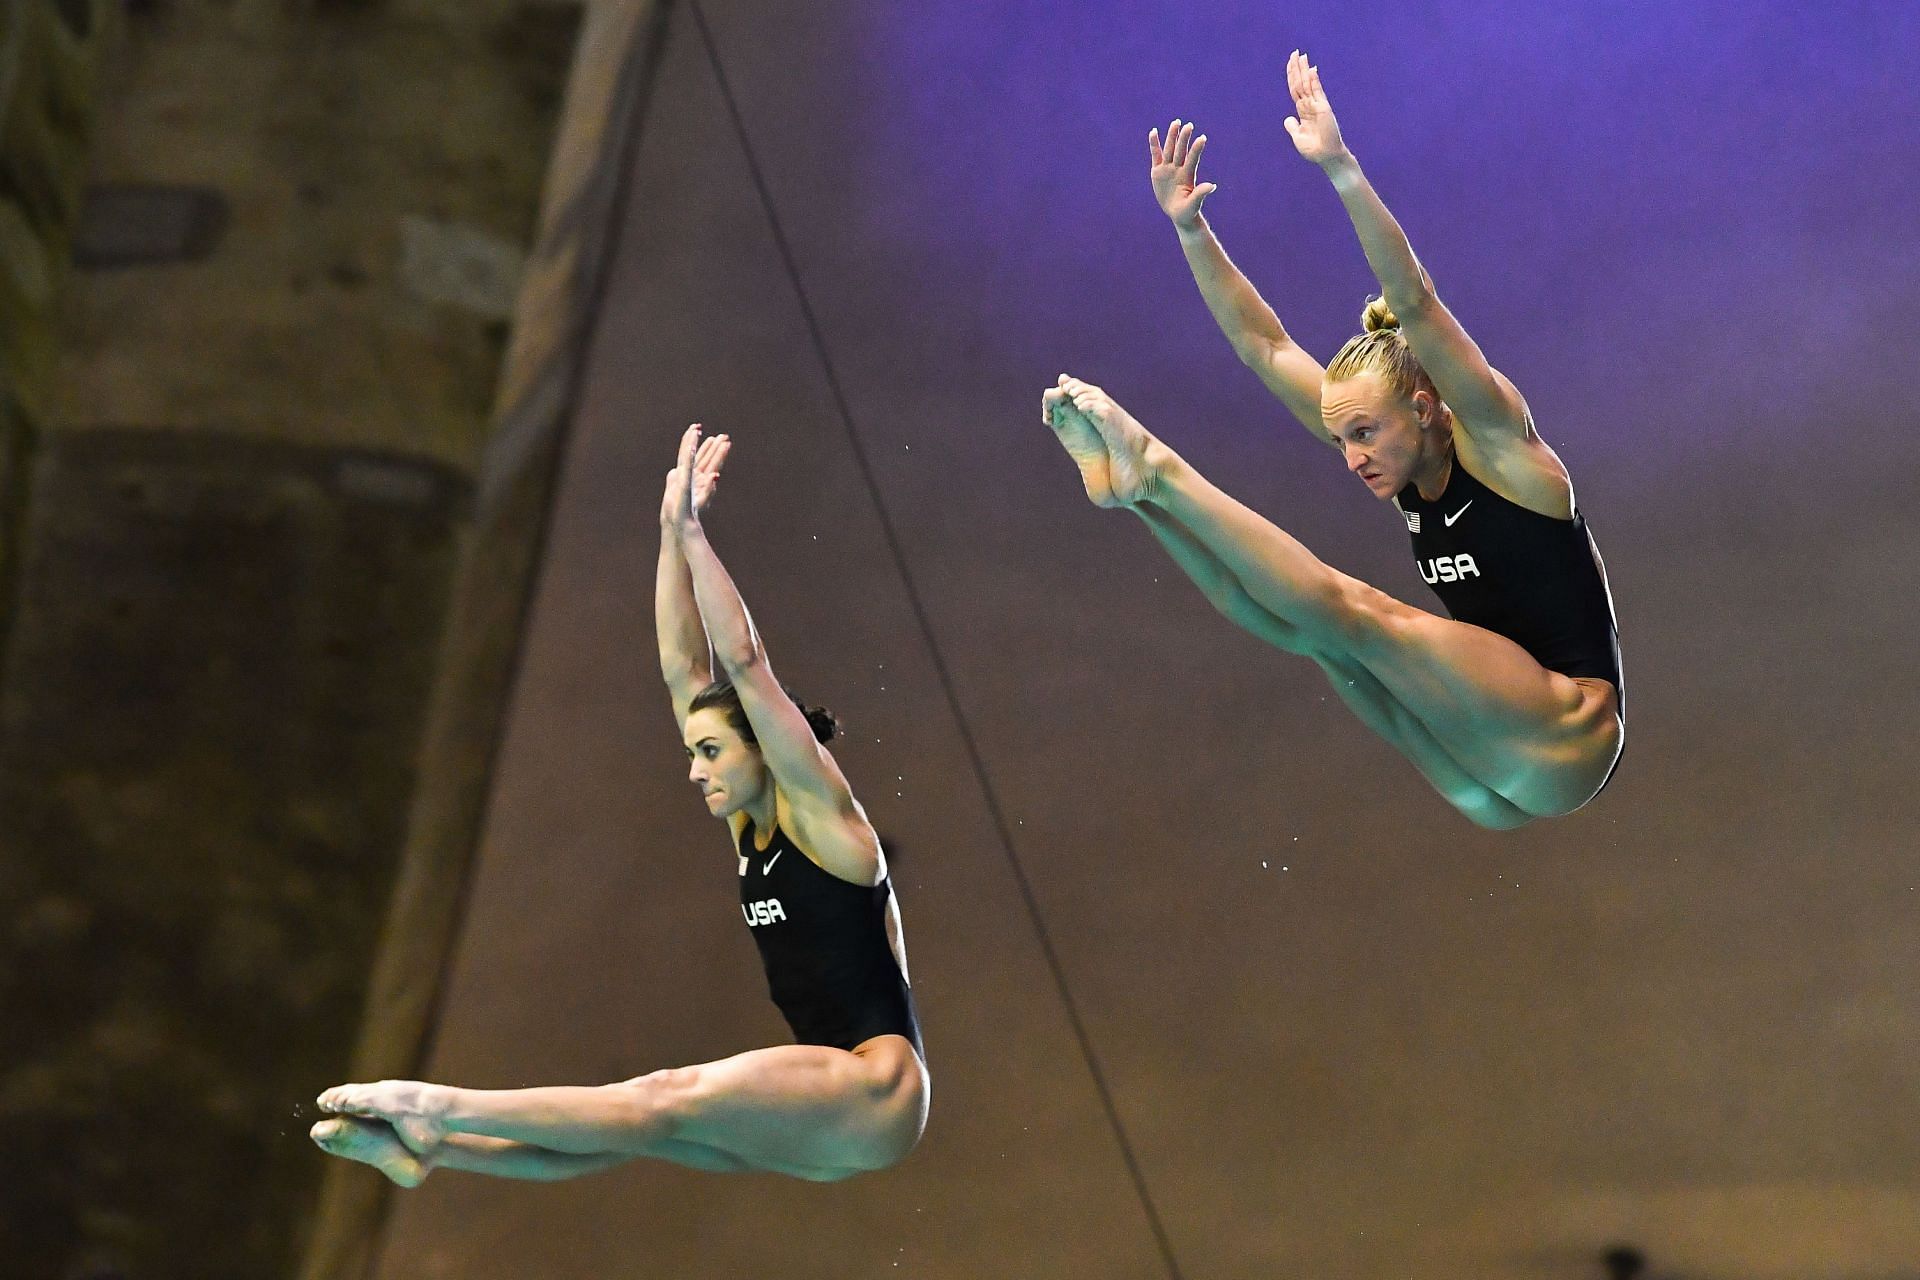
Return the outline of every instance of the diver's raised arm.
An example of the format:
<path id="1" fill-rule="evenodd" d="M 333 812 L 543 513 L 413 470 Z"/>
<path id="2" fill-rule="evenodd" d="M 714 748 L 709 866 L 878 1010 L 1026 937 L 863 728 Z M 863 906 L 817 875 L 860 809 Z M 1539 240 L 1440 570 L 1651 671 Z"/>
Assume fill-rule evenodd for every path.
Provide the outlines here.
<path id="1" fill-rule="evenodd" d="M 769 770 L 791 804 L 805 808 L 816 818 L 856 812 L 850 789 L 837 763 L 817 738 L 805 714 L 786 693 L 771 669 L 766 649 L 734 581 L 709 542 L 691 494 L 685 483 L 669 480 L 669 503 L 673 530 L 687 565 L 697 606 L 719 670 L 734 686 Z M 676 476 L 692 471 L 701 429 L 696 423 L 683 436 Z M 814 847 L 815 856 L 828 857 L 828 850 Z"/>
<path id="2" fill-rule="evenodd" d="M 1194 136 L 1192 123 L 1171 122 L 1164 145 L 1157 129 L 1149 132 L 1150 180 L 1158 203 L 1175 227 L 1186 261 L 1209 311 L 1243 363 L 1252 369 L 1303 425 L 1325 443 L 1333 443 L 1319 416 L 1322 366 L 1290 337 L 1273 309 L 1229 257 L 1201 211 L 1205 200 L 1216 188 L 1215 184 L 1197 182 L 1197 165 L 1206 144 L 1206 135 Z"/>
<path id="3" fill-rule="evenodd" d="M 1402 228 L 1382 201 L 1344 141 L 1316 68 L 1296 49 L 1289 58 L 1287 75 L 1296 113 L 1284 123 L 1301 156 L 1319 166 L 1338 192 L 1387 304 L 1398 319 L 1408 344 L 1458 421 L 1457 426 L 1478 437 L 1506 435 L 1525 438 L 1531 434 L 1531 423 L 1523 397 L 1506 377 L 1493 369 L 1478 346 L 1438 297 L 1431 279 L 1419 262 Z"/>
<path id="4" fill-rule="evenodd" d="M 663 495 L 661 515 L 661 542 L 656 574 L 655 611 L 661 670 L 671 695 L 677 723 L 684 723 L 693 697 L 712 680 L 712 653 L 695 597 L 692 580 L 680 546 L 674 517 L 681 497 L 675 487 L 676 471 L 669 474 Z M 701 443 L 694 459 L 691 501 L 696 514 L 711 502 L 731 441 L 720 434 Z"/>

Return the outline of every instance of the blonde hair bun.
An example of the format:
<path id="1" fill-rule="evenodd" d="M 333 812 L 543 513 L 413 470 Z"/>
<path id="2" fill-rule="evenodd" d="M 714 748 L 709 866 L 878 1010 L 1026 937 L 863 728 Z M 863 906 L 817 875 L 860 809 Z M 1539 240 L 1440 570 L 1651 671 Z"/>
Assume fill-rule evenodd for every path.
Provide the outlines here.
<path id="1" fill-rule="evenodd" d="M 1382 296 L 1370 299 L 1363 312 L 1362 321 L 1364 331 L 1369 333 L 1384 330 L 1397 330 L 1400 326 L 1399 321 Z"/>

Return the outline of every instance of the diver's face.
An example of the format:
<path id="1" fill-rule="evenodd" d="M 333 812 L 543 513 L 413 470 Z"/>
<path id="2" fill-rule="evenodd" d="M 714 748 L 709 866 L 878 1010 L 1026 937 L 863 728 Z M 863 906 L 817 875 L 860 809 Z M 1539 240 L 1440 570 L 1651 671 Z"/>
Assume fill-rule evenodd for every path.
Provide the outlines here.
<path id="1" fill-rule="evenodd" d="M 724 818 L 757 802 L 766 784 L 767 772 L 761 754 L 729 724 L 723 709 L 708 707 L 690 714 L 682 738 L 689 760 L 689 780 L 699 788 L 711 815 Z"/>
<path id="2" fill-rule="evenodd" d="M 1377 498 L 1389 499 L 1410 483 L 1423 462 L 1428 433 L 1422 430 L 1419 401 L 1427 398 L 1423 391 L 1410 401 L 1393 393 L 1377 373 L 1369 371 L 1350 378 L 1322 384 L 1322 421 L 1342 452 L 1349 471 L 1360 478 Z"/>

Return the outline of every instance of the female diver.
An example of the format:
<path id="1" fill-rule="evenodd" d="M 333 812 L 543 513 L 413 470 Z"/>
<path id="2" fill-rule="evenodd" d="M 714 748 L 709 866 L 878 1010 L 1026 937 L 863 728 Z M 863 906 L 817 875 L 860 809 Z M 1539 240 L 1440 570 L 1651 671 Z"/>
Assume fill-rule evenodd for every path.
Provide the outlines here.
<path id="1" fill-rule="evenodd" d="M 825 744 L 835 731 L 831 715 L 799 706 L 777 681 L 741 597 L 707 539 L 700 520 L 731 444 L 724 435 L 701 442 L 697 424 L 686 431 L 663 497 L 655 608 L 662 667 L 690 763 L 689 774 L 711 814 L 726 821 L 739 862 L 741 906 L 762 956 L 770 992 L 799 1042 L 601 1086 L 479 1091 L 404 1080 L 339 1086 L 320 1095 L 319 1107 L 336 1115 L 313 1126 L 313 1138 L 328 1152 L 373 1165 L 396 1183 L 411 1187 L 441 1167 L 527 1180 L 562 1180 L 644 1156 L 709 1171 L 768 1171 L 823 1182 L 892 1166 L 914 1148 L 925 1124 L 930 1084 L 908 983 L 898 915 L 878 837 Z"/>
<path id="2" fill-rule="evenodd" d="M 1297 115 L 1284 123 L 1302 157 L 1320 166 L 1338 192 L 1384 295 L 1366 308 L 1364 333 L 1348 341 L 1325 369 L 1290 338 L 1271 309 L 1229 259 L 1200 212 L 1215 184 L 1196 182 L 1204 138 L 1175 120 L 1163 146 L 1157 130 L 1149 134 L 1152 184 L 1211 312 L 1241 357 L 1314 435 L 1341 452 L 1351 473 L 1403 511 L 1421 572 L 1452 615 L 1447 619 L 1409 606 L 1320 562 L 1299 542 L 1208 482 L 1096 387 L 1065 375 L 1043 396 L 1043 414 L 1077 464 L 1095 504 L 1130 507 L 1220 612 L 1270 644 L 1314 659 L 1358 718 L 1403 753 L 1453 806 L 1482 827 L 1504 830 L 1578 809 L 1609 780 L 1625 739 L 1616 625 L 1605 575 L 1561 460 L 1538 435 L 1523 396 L 1484 356 L 1438 296 L 1405 237 L 1344 143 L 1316 69 L 1296 50 L 1286 72 Z"/>

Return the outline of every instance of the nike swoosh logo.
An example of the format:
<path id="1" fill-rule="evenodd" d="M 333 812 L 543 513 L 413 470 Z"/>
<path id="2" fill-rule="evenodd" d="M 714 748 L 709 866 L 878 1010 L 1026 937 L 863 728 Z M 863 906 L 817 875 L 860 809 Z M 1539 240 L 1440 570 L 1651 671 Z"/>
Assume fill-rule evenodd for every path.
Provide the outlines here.
<path id="1" fill-rule="evenodd" d="M 1458 511 L 1443 517 L 1443 522 L 1446 527 L 1451 527 L 1466 511 L 1472 505 L 1472 499 Z"/>
<path id="2" fill-rule="evenodd" d="M 775 853 L 763 866 L 763 875 L 770 874 L 772 866 L 784 852 L 784 849 Z"/>

